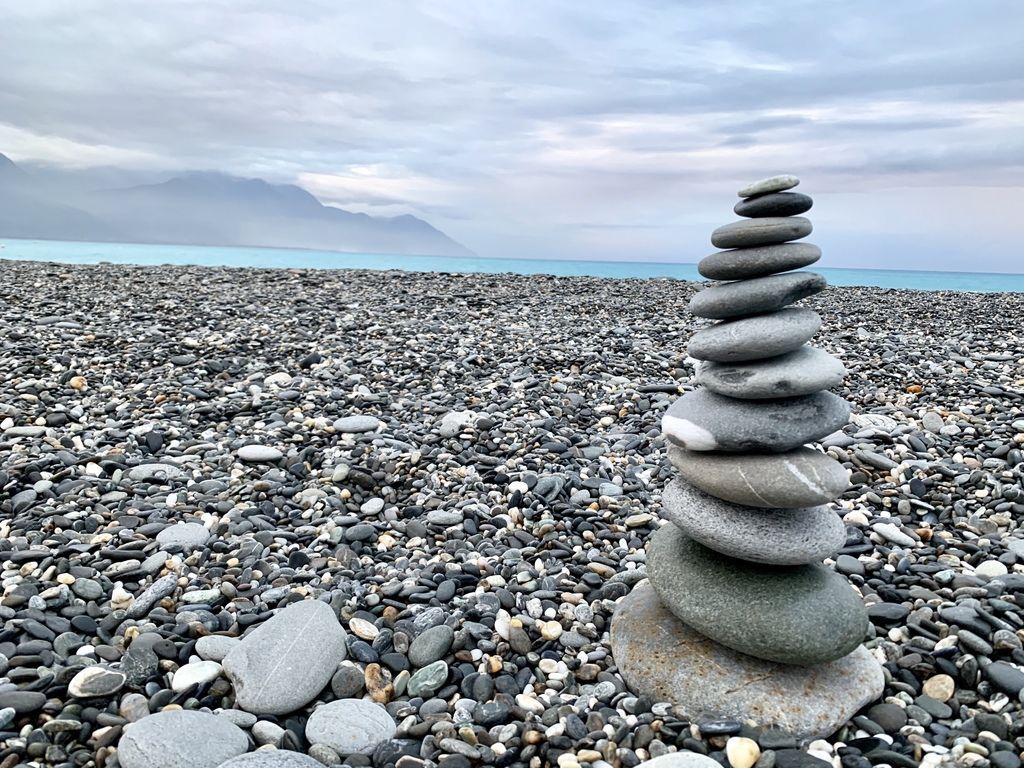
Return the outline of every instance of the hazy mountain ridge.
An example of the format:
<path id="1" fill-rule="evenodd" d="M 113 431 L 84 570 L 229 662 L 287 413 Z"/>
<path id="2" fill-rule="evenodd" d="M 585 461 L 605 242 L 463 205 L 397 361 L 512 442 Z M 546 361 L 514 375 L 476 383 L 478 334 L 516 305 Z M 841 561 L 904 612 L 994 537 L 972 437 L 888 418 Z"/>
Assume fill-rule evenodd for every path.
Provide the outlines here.
<path id="1" fill-rule="evenodd" d="M 438 255 L 468 255 L 472 253 L 425 221 L 410 215 L 386 218 L 354 213 L 320 203 L 316 197 L 298 186 L 277 184 L 210 172 L 188 172 L 159 182 L 112 189 L 83 188 L 81 184 L 63 183 L 59 174 L 33 175 L 0 153 L 0 237 L 115 242 L 283 247 L 378 253 Z"/>

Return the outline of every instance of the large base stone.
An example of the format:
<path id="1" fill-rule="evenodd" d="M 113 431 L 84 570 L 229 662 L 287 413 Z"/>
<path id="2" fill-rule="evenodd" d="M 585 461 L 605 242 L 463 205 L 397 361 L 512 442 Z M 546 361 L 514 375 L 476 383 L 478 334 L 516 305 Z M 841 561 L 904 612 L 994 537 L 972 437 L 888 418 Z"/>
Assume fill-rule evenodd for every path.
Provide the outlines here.
<path id="1" fill-rule="evenodd" d="M 865 705 L 881 695 L 884 685 L 882 668 L 863 645 L 842 659 L 811 667 L 799 667 L 760 660 L 731 650 L 712 641 L 683 624 L 661 604 L 650 582 L 643 582 L 621 601 L 611 623 L 611 645 L 613 658 L 626 682 L 636 692 L 674 705 L 680 715 L 695 719 L 704 715 L 754 721 L 759 725 L 780 727 L 800 738 L 817 738 L 831 735 Z"/>

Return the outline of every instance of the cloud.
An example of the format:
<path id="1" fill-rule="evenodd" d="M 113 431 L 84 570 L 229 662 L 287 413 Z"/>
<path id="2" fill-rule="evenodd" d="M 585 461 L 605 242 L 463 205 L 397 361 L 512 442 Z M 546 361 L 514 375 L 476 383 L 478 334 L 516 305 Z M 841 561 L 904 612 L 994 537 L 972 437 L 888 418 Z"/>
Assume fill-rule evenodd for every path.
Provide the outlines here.
<path id="1" fill-rule="evenodd" d="M 940 0 L 927 7 L 873 0 L 855 5 L 798 0 L 671 3 L 661 0 L 549 3 L 542 0 L 383 0 L 358 6 L 319 0 L 288 4 L 266 0 L 130 0 L 112 5 L 101 0 L 37 0 L 0 9 L 0 150 L 22 159 L 69 166 L 118 165 L 138 168 L 213 169 L 301 183 L 328 203 L 373 213 L 420 213 L 478 252 L 495 255 L 675 257 L 703 247 L 708 227 L 729 219 L 734 189 L 747 180 L 783 170 L 803 175 L 808 190 L 844 206 L 823 216 L 859 215 L 843 194 L 926 189 L 933 206 L 933 228 L 942 228 L 969 188 L 986 187 L 1005 191 L 1024 187 L 1024 49 L 1018 41 L 1024 5 L 979 6 Z M 996 268 L 1016 258 L 1011 241 L 993 244 L 984 257 Z M 976 211 L 979 229 L 1003 231 L 1004 209 Z M 978 262 L 964 247 L 965 265 Z"/>

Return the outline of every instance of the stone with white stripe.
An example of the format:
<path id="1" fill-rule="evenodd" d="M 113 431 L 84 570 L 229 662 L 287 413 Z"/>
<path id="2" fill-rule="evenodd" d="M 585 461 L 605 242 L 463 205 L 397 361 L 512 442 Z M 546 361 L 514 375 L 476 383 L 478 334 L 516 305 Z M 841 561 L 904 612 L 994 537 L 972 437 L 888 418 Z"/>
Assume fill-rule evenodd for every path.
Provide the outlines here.
<path id="1" fill-rule="evenodd" d="M 808 448 L 773 454 L 734 454 L 688 451 L 675 447 L 669 447 L 669 458 L 683 479 L 706 493 L 737 504 L 761 508 L 786 508 L 815 506 L 828 503 L 839 497 L 849 487 L 849 472 L 843 465 L 824 453 Z"/>

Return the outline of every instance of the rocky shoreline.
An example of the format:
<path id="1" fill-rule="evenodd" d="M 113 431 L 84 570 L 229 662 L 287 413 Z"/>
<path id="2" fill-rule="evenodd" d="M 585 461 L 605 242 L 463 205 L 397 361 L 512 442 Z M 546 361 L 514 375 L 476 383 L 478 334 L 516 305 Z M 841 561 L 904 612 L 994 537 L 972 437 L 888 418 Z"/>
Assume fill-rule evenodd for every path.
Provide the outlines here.
<path id="1" fill-rule="evenodd" d="M 679 748 L 703 752 L 734 768 L 783 766 L 952 764 L 1017 768 L 1024 743 L 1024 532 L 1017 528 L 1024 509 L 1024 295 L 838 288 L 805 300 L 829 329 L 815 343 L 842 360 L 850 373 L 836 392 L 853 404 L 853 422 L 822 445 L 854 474 L 839 504 L 847 541 L 833 564 L 862 593 L 872 623 L 865 644 L 887 670 L 884 695 L 831 738 L 801 745 L 786 734 L 723 720 L 690 723 L 663 704 L 626 691 L 608 649 L 608 628 L 615 604 L 645 577 L 645 549 L 672 472 L 658 425 L 670 401 L 694 383 L 685 344 L 699 324 L 685 310 L 698 285 L 678 281 L 341 271 L 91 266 L 4 261 L 0 263 L 0 556 L 4 592 L 0 605 L 0 765 L 143 765 L 116 748 L 149 712 L 208 709 L 241 734 L 217 742 L 294 748 L 325 764 L 631 766 Z M 258 676 L 256 696 L 292 695 L 320 653 L 252 642 L 243 663 L 230 661 L 243 631 L 290 614 L 282 608 L 306 598 L 325 602 L 345 634 L 327 686 L 295 710 L 252 715 L 234 708 L 239 674 Z M 396 726 L 367 729 L 381 738 L 346 757 L 328 745 L 354 702 L 367 695 Z M 726 754 L 726 741 L 736 735 L 752 738 L 757 750 Z M 195 743 L 177 727 L 171 738 Z"/>

